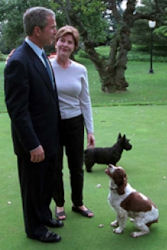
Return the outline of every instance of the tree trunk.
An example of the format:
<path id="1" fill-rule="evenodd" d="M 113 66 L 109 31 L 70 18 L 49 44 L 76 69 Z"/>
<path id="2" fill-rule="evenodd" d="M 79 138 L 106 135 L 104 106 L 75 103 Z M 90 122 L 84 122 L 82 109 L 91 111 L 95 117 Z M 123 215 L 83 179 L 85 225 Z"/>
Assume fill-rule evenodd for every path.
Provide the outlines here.
<path id="1" fill-rule="evenodd" d="M 79 8 L 78 1 L 74 0 L 67 0 L 63 1 L 59 0 L 54 0 L 54 2 L 57 2 L 61 7 L 66 16 L 67 22 L 79 28 L 80 34 L 83 40 L 85 48 L 84 48 L 90 59 L 94 64 L 99 74 L 100 79 L 102 84 L 101 87 L 102 91 L 109 93 L 119 91 L 126 91 L 128 86 L 128 82 L 126 81 L 125 74 L 126 67 L 128 60 L 127 56 L 130 49 L 131 51 L 130 31 L 133 26 L 134 22 L 139 19 L 153 19 L 156 12 L 155 10 L 152 14 L 140 13 L 136 12 L 137 0 L 127 0 L 127 4 L 126 9 L 122 12 L 118 11 L 117 5 L 119 1 L 114 0 L 110 0 L 100 1 L 106 4 L 107 10 L 111 10 L 112 16 L 112 23 L 115 22 L 116 24 L 116 29 L 114 37 L 112 39 L 110 47 L 110 54 L 107 58 L 97 53 L 95 49 L 95 43 L 91 39 L 89 35 L 89 25 L 84 23 L 84 18 L 82 18 L 85 14 L 85 8 L 89 9 L 89 5 L 91 1 L 80 1 L 85 3 L 84 8 Z M 158 8 L 158 0 L 155 0 L 156 8 Z"/>
<path id="2" fill-rule="evenodd" d="M 130 35 L 130 31 L 128 27 L 124 26 L 117 31 L 110 48 L 110 54 L 108 59 L 105 58 L 101 56 L 95 51 L 94 46 L 91 42 L 85 42 L 85 51 L 88 53 L 89 57 L 93 62 L 99 74 L 102 84 L 101 89 L 105 92 L 112 93 L 110 92 L 122 91 L 126 91 L 128 84 L 125 78 L 125 72 L 128 59 L 127 56 L 128 52 L 131 48 Z"/>

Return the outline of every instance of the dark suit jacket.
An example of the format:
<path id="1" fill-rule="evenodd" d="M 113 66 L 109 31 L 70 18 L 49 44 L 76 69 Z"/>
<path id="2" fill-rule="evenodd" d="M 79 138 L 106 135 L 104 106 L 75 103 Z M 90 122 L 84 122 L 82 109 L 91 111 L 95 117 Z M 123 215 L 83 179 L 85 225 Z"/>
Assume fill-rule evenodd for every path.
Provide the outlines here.
<path id="1" fill-rule="evenodd" d="M 14 150 L 17 155 L 24 156 L 29 155 L 29 151 L 41 144 L 44 148 L 46 157 L 52 156 L 56 154 L 59 140 L 59 121 L 60 117 L 57 94 L 57 90 L 53 90 L 51 82 L 46 70 L 46 69 L 41 61 L 28 44 L 25 41 L 20 47 L 16 49 L 14 53 L 9 60 L 5 69 L 5 99 L 9 115 L 11 119 L 12 133 L 14 145 Z"/>

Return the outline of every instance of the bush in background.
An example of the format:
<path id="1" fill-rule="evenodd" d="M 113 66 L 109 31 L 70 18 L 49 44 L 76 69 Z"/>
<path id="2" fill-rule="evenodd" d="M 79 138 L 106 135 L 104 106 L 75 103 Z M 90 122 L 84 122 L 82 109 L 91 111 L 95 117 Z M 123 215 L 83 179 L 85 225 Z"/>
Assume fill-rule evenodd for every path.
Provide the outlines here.
<path id="1" fill-rule="evenodd" d="M 0 51 L 0 61 L 5 61 L 6 60 L 6 56 Z"/>

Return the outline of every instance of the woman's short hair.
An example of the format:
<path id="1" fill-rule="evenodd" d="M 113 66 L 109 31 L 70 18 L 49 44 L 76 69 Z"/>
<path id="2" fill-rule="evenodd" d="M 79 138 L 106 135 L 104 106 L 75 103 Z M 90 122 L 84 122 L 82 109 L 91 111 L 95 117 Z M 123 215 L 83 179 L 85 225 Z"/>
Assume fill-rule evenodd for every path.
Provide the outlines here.
<path id="1" fill-rule="evenodd" d="M 46 19 L 50 16 L 53 16 L 55 19 L 55 13 L 50 9 L 48 9 L 44 7 L 40 7 L 36 6 L 38 7 L 34 7 L 27 9 L 23 16 L 23 21 L 25 33 L 28 35 L 32 35 L 35 26 L 39 26 L 42 30 L 47 25 L 48 19 Z"/>
<path id="2" fill-rule="evenodd" d="M 69 25 L 66 25 L 64 26 L 59 29 L 58 30 L 56 34 L 56 44 L 59 39 L 60 38 L 68 34 L 72 35 L 72 36 L 74 40 L 75 46 L 75 51 L 78 47 L 79 41 L 79 34 L 78 30 L 74 27 Z"/>

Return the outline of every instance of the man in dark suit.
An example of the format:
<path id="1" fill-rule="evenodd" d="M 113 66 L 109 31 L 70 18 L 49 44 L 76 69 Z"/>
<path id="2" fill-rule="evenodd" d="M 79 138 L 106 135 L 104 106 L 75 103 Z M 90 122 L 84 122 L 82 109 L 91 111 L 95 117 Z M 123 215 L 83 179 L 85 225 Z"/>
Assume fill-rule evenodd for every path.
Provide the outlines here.
<path id="1" fill-rule="evenodd" d="M 63 222 L 53 219 L 49 206 L 51 200 L 54 182 L 56 181 L 55 174 L 56 163 L 59 140 L 59 118 L 60 118 L 57 93 L 54 77 L 50 78 L 47 70 L 51 70 L 47 64 L 46 58 L 42 57 L 44 51 L 43 47 L 54 42 L 56 31 L 56 26 L 55 15 L 52 10 L 41 7 L 33 7 L 26 11 L 23 18 L 24 26 L 27 37 L 21 46 L 17 48 L 8 61 L 5 70 L 5 99 L 9 115 L 11 119 L 12 137 L 13 138 L 14 150 L 17 156 L 19 178 L 20 182 L 24 218 L 25 230 L 28 237 L 34 239 L 44 242 L 57 242 L 61 240 L 60 236 L 53 232 L 49 231 L 47 227 L 59 227 L 63 226 Z"/>

